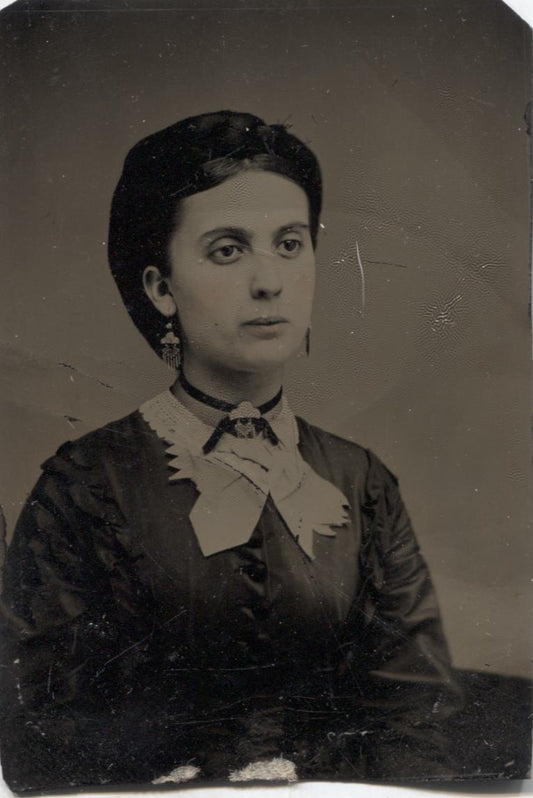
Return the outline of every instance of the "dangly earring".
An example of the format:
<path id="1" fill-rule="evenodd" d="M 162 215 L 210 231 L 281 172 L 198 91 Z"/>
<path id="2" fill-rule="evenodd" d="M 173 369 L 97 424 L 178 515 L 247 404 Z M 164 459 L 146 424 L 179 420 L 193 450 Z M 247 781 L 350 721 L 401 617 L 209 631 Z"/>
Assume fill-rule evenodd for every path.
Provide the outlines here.
<path id="1" fill-rule="evenodd" d="M 171 369 L 179 372 L 181 365 L 181 342 L 179 337 L 175 332 L 172 320 L 169 320 L 165 327 L 166 331 L 160 341 L 161 349 L 161 356 L 166 365 Z"/>
<path id="2" fill-rule="evenodd" d="M 307 357 L 311 356 L 310 355 L 311 339 L 311 329 L 312 328 L 308 327 L 305 336 L 305 349 Z"/>

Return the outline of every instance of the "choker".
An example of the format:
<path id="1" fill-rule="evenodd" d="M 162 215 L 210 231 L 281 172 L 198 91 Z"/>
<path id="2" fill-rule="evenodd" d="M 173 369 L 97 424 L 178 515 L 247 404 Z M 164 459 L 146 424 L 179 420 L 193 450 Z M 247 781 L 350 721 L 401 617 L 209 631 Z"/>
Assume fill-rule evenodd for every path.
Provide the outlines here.
<path id="1" fill-rule="evenodd" d="M 249 401 L 242 402 L 238 405 L 229 403 L 211 396 L 205 393 L 191 384 L 187 379 L 182 371 L 179 372 L 178 380 L 182 388 L 193 398 L 209 406 L 226 413 L 230 413 L 243 406 L 247 408 L 251 407 L 258 411 L 262 416 L 275 407 L 281 399 L 283 390 L 282 387 L 275 396 L 267 402 L 255 408 Z"/>
<path id="2" fill-rule="evenodd" d="M 279 440 L 271 426 L 263 416 L 272 409 L 280 402 L 282 395 L 282 387 L 272 399 L 257 407 L 253 405 L 248 401 L 243 401 L 237 405 L 229 403 L 211 396 L 192 385 L 180 370 L 178 378 L 180 384 L 186 393 L 196 400 L 227 414 L 219 422 L 210 438 L 203 447 L 204 454 L 208 454 L 216 445 L 224 433 L 229 433 L 238 438 L 255 438 L 261 436 L 265 437 L 274 445 L 278 444 Z"/>

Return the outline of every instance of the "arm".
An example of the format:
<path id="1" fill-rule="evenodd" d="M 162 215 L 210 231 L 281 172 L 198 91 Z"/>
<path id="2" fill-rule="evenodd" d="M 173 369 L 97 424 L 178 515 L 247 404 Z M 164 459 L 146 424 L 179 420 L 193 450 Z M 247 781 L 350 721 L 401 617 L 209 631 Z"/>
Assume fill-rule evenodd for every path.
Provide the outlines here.
<path id="1" fill-rule="evenodd" d="M 357 604 L 355 622 L 360 629 L 357 645 L 350 653 L 359 663 L 360 706 L 364 709 L 365 718 L 363 739 L 367 763 L 367 776 L 375 778 L 442 778 L 455 774 L 450 742 L 446 737 L 445 722 L 461 703 L 459 690 L 454 680 L 436 597 L 427 566 L 421 554 L 395 478 L 374 456 L 370 455 L 367 502 L 363 507 L 367 521 L 361 566 L 366 583 Z"/>
<path id="2" fill-rule="evenodd" d="M 46 464 L 44 472 L 23 509 L 6 559 L 0 619 L 1 649 L 2 757 L 5 778 L 13 789 L 41 789 L 99 780 L 102 761 L 106 755 L 104 729 L 112 717 L 112 709 L 125 691 L 126 682 L 120 678 L 121 660 L 112 661 L 115 654 L 143 635 L 128 612 L 121 612 L 112 590 L 113 579 L 126 567 L 115 542 L 117 529 L 123 521 L 115 504 L 107 497 L 84 458 L 67 446 Z"/>

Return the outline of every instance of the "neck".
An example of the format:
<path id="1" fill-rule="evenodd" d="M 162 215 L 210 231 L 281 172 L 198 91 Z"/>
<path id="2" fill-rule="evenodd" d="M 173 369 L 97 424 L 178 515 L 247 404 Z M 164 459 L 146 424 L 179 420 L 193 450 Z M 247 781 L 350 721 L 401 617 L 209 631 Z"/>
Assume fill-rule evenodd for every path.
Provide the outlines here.
<path id="1" fill-rule="evenodd" d="M 189 383 L 199 390 L 210 396 L 236 406 L 243 401 L 247 401 L 258 407 L 272 399 L 278 392 L 282 383 L 282 373 L 280 369 L 270 373 L 259 373 L 203 374 L 200 370 L 187 366 L 184 370 L 184 375 Z M 225 412 L 212 407 L 190 396 L 183 388 L 177 379 L 171 389 L 178 400 L 201 420 L 210 425 L 216 426 Z M 266 415 L 277 415 L 278 407 Z"/>

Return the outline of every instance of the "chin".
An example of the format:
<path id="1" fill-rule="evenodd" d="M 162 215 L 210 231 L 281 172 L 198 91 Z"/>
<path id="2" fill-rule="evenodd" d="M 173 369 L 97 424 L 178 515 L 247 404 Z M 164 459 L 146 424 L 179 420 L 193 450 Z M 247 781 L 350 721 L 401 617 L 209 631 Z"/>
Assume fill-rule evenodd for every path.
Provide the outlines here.
<path id="1" fill-rule="evenodd" d="M 210 361 L 212 370 L 220 372 L 232 372 L 236 374 L 265 374 L 280 371 L 300 350 L 303 342 L 295 336 L 280 337 L 275 339 L 256 341 L 246 344 L 227 348 L 218 352 L 212 351 L 209 358 L 203 362 Z"/>
<path id="2" fill-rule="evenodd" d="M 288 358 L 279 359 L 267 358 L 262 359 L 257 359 L 253 361 L 241 361 L 240 363 L 232 364 L 232 370 L 238 373 L 259 374 L 267 374 L 281 370 L 287 362 Z"/>
<path id="3" fill-rule="evenodd" d="M 296 350 L 292 348 L 288 350 L 284 347 L 277 347 L 275 351 L 271 351 L 255 352 L 253 356 L 242 358 L 239 363 L 234 363 L 234 367 L 236 371 L 242 371 L 250 373 L 264 373 L 276 371 L 282 369 L 286 364 L 294 355 Z"/>

